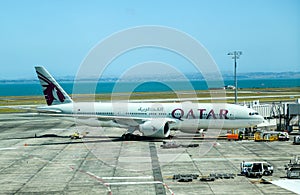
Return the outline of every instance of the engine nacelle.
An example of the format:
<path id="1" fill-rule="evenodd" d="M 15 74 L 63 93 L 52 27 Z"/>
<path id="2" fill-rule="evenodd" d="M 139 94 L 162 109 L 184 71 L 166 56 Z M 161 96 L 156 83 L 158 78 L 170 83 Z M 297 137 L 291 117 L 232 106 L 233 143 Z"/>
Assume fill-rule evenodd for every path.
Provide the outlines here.
<path id="1" fill-rule="evenodd" d="M 169 136 L 170 134 L 170 126 L 168 121 L 166 120 L 156 119 L 154 119 L 150 121 L 146 121 L 144 124 L 140 125 L 139 124 L 139 129 L 143 134 L 145 136 L 159 138 L 165 138 Z"/>

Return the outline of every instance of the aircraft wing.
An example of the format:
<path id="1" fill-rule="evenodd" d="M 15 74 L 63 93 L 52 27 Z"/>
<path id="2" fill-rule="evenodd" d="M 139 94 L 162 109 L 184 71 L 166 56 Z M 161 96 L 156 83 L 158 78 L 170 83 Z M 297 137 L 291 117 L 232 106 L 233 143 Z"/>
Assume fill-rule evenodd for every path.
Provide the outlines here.
<path id="1" fill-rule="evenodd" d="M 146 122 L 146 121 L 150 121 L 157 120 L 166 121 L 170 123 L 176 123 L 176 121 L 175 119 L 167 118 L 146 118 L 138 117 L 120 116 L 101 116 L 97 115 L 96 117 L 100 120 L 106 119 L 107 120 L 111 120 L 116 123 L 124 125 L 133 126 L 137 126 L 142 124 Z"/>
<path id="2" fill-rule="evenodd" d="M 0 109 L 8 109 L 21 110 L 29 112 L 38 113 L 61 113 L 61 111 L 56 109 L 50 109 L 44 110 L 39 108 L 39 106 L 35 105 L 15 105 L 13 106 L 0 106 Z"/>
<path id="3" fill-rule="evenodd" d="M 115 123 L 128 126 L 137 126 L 146 122 L 146 121 L 159 120 L 167 121 L 170 123 L 176 123 L 176 121 L 175 119 L 167 118 L 147 118 L 139 117 L 121 116 L 115 116 L 97 115 L 86 115 L 68 114 L 62 114 L 56 113 L 52 112 L 54 113 L 39 113 L 41 114 L 56 117 L 71 117 L 81 119 L 93 119 L 91 118 L 97 119 L 101 121 L 112 121 Z"/>
<path id="4" fill-rule="evenodd" d="M 0 109 L 7 109 L 22 110 L 35 112 L 39 112 L 39 110 L 37 108 L 38 105 L 14 105 L 10 106 L 0 106 Z"/>
<path id="5" fill-rule="evenodd" d="M 160 119 L 152 118 L 133 117 L 127 116 L 116 116 L 96 115 L 87 115 L 69 114 L 65 114 L 61 113 L 61 111 L 56 109 L 52 109 L 46 108 L 48 109 L 41 109 L 44 107 L 40 107 L 36 105 L 16 105 L 12 106 L 0 106 L 0 110 L 2 108 L 6 108 L 19 110 L 23 110 L 38 113 L 42 115 L 45 115 L 55 117 L 69 117 L 83 119 L 97 119 L 101 121 L 112 121 L 115 123 L 128 126 L 137 126 L 146 122 L 146 121 L 157 120 L 162 120 L 167 121 L 170 123 L 176 123 L 175 119 L 165 118 L 158 118 Z"/>

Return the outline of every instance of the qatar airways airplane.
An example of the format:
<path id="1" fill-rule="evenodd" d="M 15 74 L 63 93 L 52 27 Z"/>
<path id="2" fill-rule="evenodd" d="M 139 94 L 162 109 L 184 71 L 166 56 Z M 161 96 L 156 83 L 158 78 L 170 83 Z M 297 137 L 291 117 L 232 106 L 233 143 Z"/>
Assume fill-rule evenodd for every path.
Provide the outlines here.
<path id="1" fill-rule="evenodd" d="M 58 116 L 70 116 L 80 118 L 80 121 L 92 126 L 97 125 L 102 126 L 126 128 L 128 133 L 121 135 L 125 139 L 132 137 L 134 131 L 140 131 L 144 136 L 158 138 L 165 138 L 169 136 L 171 130 L 179 130 L 188 133 L 194 133 L 201 129 L 231 129 L 252 127 L 263 122 L 263 117 L 258 114 L 255 110 L 238 105 L 221 103 L 193 103 L 189 102 L 177 103 L 148 103 L 116 102 L 103 103 L 101 102 L 81 102 L 75 103 L 44 67 L 35 67 L 39 79 L 42 86 L 47 104 L 47 106 L 37 107 L 38 112 L 49 113 Z M 89 117 L 96 119 L 97 123 L 90 123 Z"/>

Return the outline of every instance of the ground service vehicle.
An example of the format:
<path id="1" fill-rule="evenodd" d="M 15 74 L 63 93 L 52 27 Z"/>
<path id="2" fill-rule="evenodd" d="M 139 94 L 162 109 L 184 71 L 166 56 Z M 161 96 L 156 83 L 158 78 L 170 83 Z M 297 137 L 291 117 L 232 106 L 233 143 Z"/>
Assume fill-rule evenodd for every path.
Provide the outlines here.
<path id="1" fill-rule="evenodd" d="M 274 174 L 273 173 L 273 167 L 270 163 L 266 162 L 247 162 L 243 161 L 240 166 L 241 168 L 241 174 L 245 175 L 248 177 L 261 177 L 264 175 L 266 176 Z"/>
<path id="2" fill-rule="evenodd" d="M 290 162 L 290 163 L 284 166 L 286 167 L 285 170 L 287 170 L 286 175 L 287 173 L 287 178 L 292 179 L 300 179 L 300 162 L 298 158 L 298 156 L 294 156 L 293 163 L 291 159 Z"/>
<path id="3" fill-rule="evenodd" d="M 292 179 L 300 179 L 300 166 L 298 167 L 291 167 L 287 169 L 287 178 Z"/>
<path id="4" fill-rule="evenodd" d="M 293 144 L 298 145 L 300 144 L 300 136 L 295 136 L 294 139 Z"/>
<path id="5" fill-rule="evenodd" d="M 280 132 L 278 136 L 278 140 L 281 141 L 288 141 L 289 139 L 289 134 L 286 132 Z"/>
<path id="6" fill-rule="evenodd" d="M 257 131 L 256 133 L 255 131 L 254 137 L 254 141 L 278 141 L 278 132 L 274 132 L 268 131 L 270 132 L 265 132 Z"/>
<path id="7" fill-rule="evenodd" d="M 254 137 L 254 141 L 288 141 L 289 139 L 289 134 L 286 132 L 270 131 L 257 131 L 256 133 L 255 131 Z"/>

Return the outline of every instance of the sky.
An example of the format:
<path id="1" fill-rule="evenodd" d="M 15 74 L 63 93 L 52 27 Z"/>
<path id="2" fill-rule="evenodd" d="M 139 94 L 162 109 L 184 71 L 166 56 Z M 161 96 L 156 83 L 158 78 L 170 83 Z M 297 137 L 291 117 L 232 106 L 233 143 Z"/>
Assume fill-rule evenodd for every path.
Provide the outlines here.
<path id="1" fill-rule="evenodd" d="M 97 44 L 118 32 L 135 27 L 149 25 L 165 26 L 185 33 L 194 38 L 205 47 L 215 61 L 221 72 L 233 72 L 233 61 L 227 53 L 235 50 L 244 52 L 238 61 L 238 72 L 269 72 L 300 71 L 300 0 L 181 0 L 177 1 L 171 0 L 153 0 L 149 1 L 143 0 L 107 0 L 88 0 L 84 1 L 74 0 L 0 0 L 0 7 L 0 79 L 22 79 L 35 77 L 34 65 L 43 65 L 55 76 L 69 76 L 76 75 L 80 66 L 89 53 Z M 143 49 L 128 52 L 112 62 L 112 66 L 106 74 L 120 74 L 131 66 L 149 61 L 161 62 L 173 65 L 182 72 L 194 72 L 193 66 L 176 55 L 159 49 L 147 49 Z M 143 72 L 149 72 L 151 68 Z"/>

